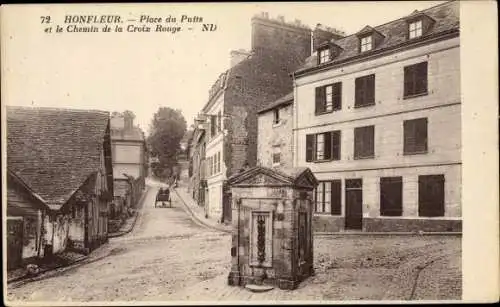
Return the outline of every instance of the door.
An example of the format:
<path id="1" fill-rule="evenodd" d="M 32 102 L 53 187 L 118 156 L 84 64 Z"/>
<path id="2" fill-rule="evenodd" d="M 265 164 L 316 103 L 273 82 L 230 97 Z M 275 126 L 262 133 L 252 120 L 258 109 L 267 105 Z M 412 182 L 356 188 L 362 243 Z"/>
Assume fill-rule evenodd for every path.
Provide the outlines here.
<path id="1" fill-rule="evenodd" d="M 345 182 L 346 191 L 345 192 L 346 205 L 345 228 L 350 229 L 362 230 L 362 179 L 347 179 Z"/>
<path id="2" fill-rule="evenodd" d="M 223 194 L 223 221 L 228 223 L 231 222 L 232 209 L 231 204 L 231 198 L 232 200 L 231 193 L 228 191 L 224 191 Z"/>
<path id="3" fill-rule="evenodd" d="M 21 266 L 22 264 L 23 235 L 23 218 L 17 219 L 7 219 L 7 231 L 8 235 L 7 242 L 8 246 L 7 261 L 8 269 L 13 269 Z"/>

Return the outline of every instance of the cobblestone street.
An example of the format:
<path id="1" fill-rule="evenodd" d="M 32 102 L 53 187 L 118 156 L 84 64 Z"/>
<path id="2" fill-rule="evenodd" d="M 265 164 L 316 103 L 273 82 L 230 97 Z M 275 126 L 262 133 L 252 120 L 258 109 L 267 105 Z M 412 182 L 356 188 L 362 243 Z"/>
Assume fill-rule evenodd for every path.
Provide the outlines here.
<path id="1" fill-rule="evenodd" d="M 316 276 L 310 278 L 294 291 L 273 290 L 265 293 L 253 293 L 239 288 L 226 286 L 230 265 L 230 235 L 206 228 L 193 222 L 173 193 L 173 208 L 154 208 L 154 199 L 158 187 L 153 186 L 148 190 L 142 212 L 133 231 L 125 236 L 110 239 L 109 243 L 93 253 L 88 262 L 50 277 L 16 287 L 8 286 L 8 299 L 12 301 L 133 301 L 210 300 L 338 300 L 364 299 L 368 300 L 391 299 L 461 299 L 461 236 L 400 236 L 342 235 L 315 237 L 314 245 Z"/>

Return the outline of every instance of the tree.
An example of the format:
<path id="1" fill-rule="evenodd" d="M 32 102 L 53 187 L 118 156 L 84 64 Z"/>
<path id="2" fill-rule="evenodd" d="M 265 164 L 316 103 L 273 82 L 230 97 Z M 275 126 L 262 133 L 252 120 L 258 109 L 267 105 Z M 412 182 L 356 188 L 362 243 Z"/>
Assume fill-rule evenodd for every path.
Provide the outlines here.
<path id="1" fill-rule="evenodd" d="M 150 132 L 147 140 L 149 149 L 152 155 L 158 158 L 159 161 L 152 170 L 155 176 L 166 178 L 170 177 L 174 173 L 174 168 L 177 164 L 177 155 L 180 150 L 180 143 L 186 131 L 187 123 L 180 110 L 175 110 L 168 107 L 160 107 L 156 113 L 155 113 L 149 128 Z"/>

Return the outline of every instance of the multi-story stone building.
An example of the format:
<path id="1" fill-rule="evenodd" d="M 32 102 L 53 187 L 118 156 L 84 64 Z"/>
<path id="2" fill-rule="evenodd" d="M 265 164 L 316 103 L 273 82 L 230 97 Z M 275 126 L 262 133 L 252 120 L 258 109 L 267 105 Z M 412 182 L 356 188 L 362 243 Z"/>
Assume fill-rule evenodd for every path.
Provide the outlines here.
<path id="1" fill-rule="evenodd" d="M 127 208 L 134 206 L 138 200 L 145 186 L 145 179 L 148 169 L 147 157 L 148 157 L 144 134 L 142 130 L 133 124 L 133 115 L 127 112 L 119 113 L 114 112 L 111 117 L 111 135 L 113 166 L 114 188 L 114 201 L 110 209 L 110 220 L 118 219 Z"/>
<path id="2" fill-rule="evenodd" d="M 294 166 L 308 166 L 321 182 L 315 192 L 316 207 L 315 230 L 336 231 L 347 229 L 357 229 L 367 231 L 461 231 L 461 105 L 460 70 L 459 2 L 448 2 L 375 27 L 365 26 L 360 32 L 335 40 L 330 40 L 319 46 L 315 55 L 309 59 L 306 65 L 294 73 L 295 92 L 294 115 Z"/>
<path id="3" fill-rule="evenodd" d="M 293 91 L 258 112 L 258 139 L 257 146 L 258 160 L 257 164 L 268 168 L 279 169 L 287 169 L 293 167 L 293 137 L 292 133 L 293 125 Z"/>
<path id="4" fill-rule="evenodd" d="M 226 72 L 222 73 L 210 90 L 208 101 L 202 110 L 199 120 L 207 122 L 206 145 L 207 215 L 216 217 L 223 221 L 231 221 L 231 204 L 229 190 L 226 183 L 227 178 L 244 168 L 256 165 L 257 159 L 257 111 L 292 91 L 292 85 L 290 73 L 298 69 L 311 54 L 311 29 L 297 21 L 290 23 L 285 22 L 284 18 L 270 19 L 266 13 L 252 18 L 252 38 L 250 51 L 238 50 L 231 53 L 231 66 Z M 323 30 L 318 28 L 316 37 L 323 40 L 329 38 L 342 36 L 339 32 Z"/>

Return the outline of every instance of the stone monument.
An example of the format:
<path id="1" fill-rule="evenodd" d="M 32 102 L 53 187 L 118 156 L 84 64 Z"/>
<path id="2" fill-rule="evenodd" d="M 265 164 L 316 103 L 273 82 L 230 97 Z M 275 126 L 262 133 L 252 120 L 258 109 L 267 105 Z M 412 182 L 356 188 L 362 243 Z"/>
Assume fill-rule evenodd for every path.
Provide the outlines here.
<path id="1" fill-rule="evenodd" d="M 228 284 L 235 286 L 260 285 L 268 285 L 285 289 L 295 289 L 301 281 L 314 274 L 313 263 L 313 236 L 312 229 L 313 199 L 313 191 L 318 183 L 312 172 L 307 168 L 295 168 L 277 171 L 272 169 L 257 166 L 231 177 L 228 182 L 232 189 L 233 231 L 231 254 L 232 258 L 231 272 L 228 277 Z"/>

